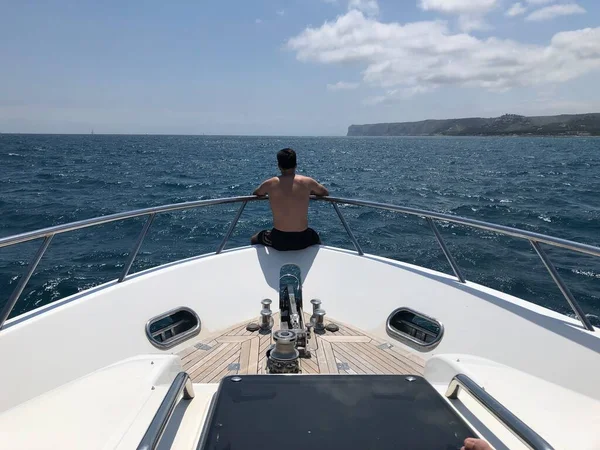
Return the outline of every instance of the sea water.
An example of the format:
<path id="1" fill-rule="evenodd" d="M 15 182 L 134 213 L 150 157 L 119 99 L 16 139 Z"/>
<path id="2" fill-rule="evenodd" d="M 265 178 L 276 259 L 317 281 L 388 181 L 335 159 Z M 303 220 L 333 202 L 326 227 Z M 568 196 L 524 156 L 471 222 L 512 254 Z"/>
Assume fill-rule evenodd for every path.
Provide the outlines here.
<path id="1" fill-rule="evenodd" d="M 319 179 L 335 196 L 376 201 L 431 210 L 515 227 L 600 246 L 600 138 L 506 138 L 392 137 L 388 138 L 53 135 L 0 135 L 0 237 L 45 227 L 133 209 L 178 202 L 250 194 L 263 179 L 277 174 L 276 151 L 286 146 L 297 150 L 299 173 Z M 132 219 L 56 236 L 14 310 L 13 316 L 118 277 L 145 219 Z M 441 222 L 438 229 L 468 279 L 571 315 L 572 311 L 527 241 Z M 451 273 L 450 268 L 426 222 L 421 218 L 361 207 L 340 206 L 364 251 Z M 215 250 L 239 205 L 232 204 L 157 215 L 131 272 Z M 543 246 L 586 313 L 600 315 L 600 260 L 564 250 Z M 0 306 L 6 301 L 41 241 L 0 249 Z M 353 248 L 331 205 L 313 201 L 309 215 L 310 225 L 319 232 L 325 245 Z M 227 247 L 247 245 L 253 232 L 272 226 L 267 202 L 256 202 L 247 206 Z M 390 292 L 398 290 L 394 280 L 389 280 Z"/>

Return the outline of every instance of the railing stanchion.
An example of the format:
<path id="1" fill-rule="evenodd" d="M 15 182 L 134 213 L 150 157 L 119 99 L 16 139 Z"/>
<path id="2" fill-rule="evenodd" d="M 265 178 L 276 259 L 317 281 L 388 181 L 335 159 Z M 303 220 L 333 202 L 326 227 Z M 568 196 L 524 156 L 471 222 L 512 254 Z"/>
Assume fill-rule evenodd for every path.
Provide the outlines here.
<path id="1" fill-rule="evenodd" d="M 425 217 L 436 238 L 453 271 L 458 280 L 462 283 L 465 283 L 465 279 L 459 267 L 446 245 L 437 227 L 434 222 L 430 217 Z"/>
<path id="2" fill-rule="evenodd" d="M 362 256 L 364 253 L 360 245 L 353 234 L 350 228 L 342 214 L 336 202 L 332 201 L 331 203 L 348 235 L 352 242 L 358 254 Z"/>
<path id="3" fill-rule="evenodd" d="M 543 249 L 537 241 L 530 240 L 531 244 L 562 293 L 576 315 L 586 329 L 590 331 L 594 331 L 594 327 L 589 320 L 558 273 L 556 269 Z"/>
<path id="4" fill-rule="evenodd" d="M 233 232 L 246 205 L 248 201 L 244 201 L 238 210 L 227 231 L 222 241 L 217 249 L 215 253 L 220 254 L 223 250 Z"/>
<path id="5" fill-rule="evenodd" d="M 123 270 L 118 280 L 119 283 L 124 281 L 127 276 L 138 253 L 144 240 L 147 233 L 153 221 L 156 214 L 152 213 L 154 214 L 150 214 L 141 231 L 134 247 L 130 253 L 127 260 Z"/>
<path id="6" fill-rule="evenodd" d="M 45 237 L 43 242 L 34 257 L 29 264 L 27 272 L 23 275 L 0 313 L 0 329 L 1 329 L 14 307 L 40 261 L 48 247 L 54 235 L 52 234 Z"/>

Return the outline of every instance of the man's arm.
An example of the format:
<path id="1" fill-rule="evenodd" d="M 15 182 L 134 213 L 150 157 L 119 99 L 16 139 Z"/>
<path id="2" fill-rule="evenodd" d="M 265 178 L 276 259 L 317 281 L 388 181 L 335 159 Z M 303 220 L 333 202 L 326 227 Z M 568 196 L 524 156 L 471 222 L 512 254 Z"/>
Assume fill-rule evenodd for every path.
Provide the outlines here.
<path id="1" fill-rule="evenodd" d="M 311 187 L 310 185 L 311 190 L 311 194 L 319 196 L 327 196 L 329 195 L 329 191 L 325 187 L 315 180 L 311 178 Z"/>
<path id="2" fill-rule="evenodd" d="M 268 194 L 272 179 L 267 180 L 260 184 L 260 186 L 255 189 L 252 195 L 263 196 L 267 195 Z"/>

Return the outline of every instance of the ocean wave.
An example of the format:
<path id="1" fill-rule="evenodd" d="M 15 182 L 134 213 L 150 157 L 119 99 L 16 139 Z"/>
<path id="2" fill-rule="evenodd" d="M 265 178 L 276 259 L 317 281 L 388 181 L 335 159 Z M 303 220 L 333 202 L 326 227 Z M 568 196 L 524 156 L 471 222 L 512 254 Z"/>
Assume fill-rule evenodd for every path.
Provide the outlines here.
<path id="1" fill-rule="evenodd" d="M 599 182 L 600 153 L 595 151 L 596 141 L 562 139 L 553 141 L 551 152 L 537 140 L 488 140 L 458 139 L 392 139 L 285 138 L 285 145 L 298 149 L 302 173 L 326 183 L 332 194 L 437 211 L 559 236 L 595 244 L 600 233 Z M 239 137 L 95 136 L 92 142 L 88 136 L 3 136 L 0 149 L 0 164 L 3 169 L 0 233 L 7 235 L 138 207 L 241 194 L 277 170 L 273 149 L 284 145 L 281 138 Z M 143 222 L 135 221 L 108 225 L 104 231 L 56 238 L 40 266 L 45 268 L 30 280 L 25 297 L 25 308 L 46 303 L 117 276 Z M 544 299 L 547 306 L 564 305 L 560 292 L 534 293 L 539 286 L 531 281 L 534 275 L 510 258 L 522 258 L 521 248 L 499 235 L 449 223 L 436 222 L 457 259 L 471 278 L 530 300 Z M 350 205 L 339 205 L 365 251 L 446 270 L 445 262 L 425 221 L 416 217 Z M 152 226 L 136 264 L 136 270 L 216 248 L 236 211 L 215 207 L 190 212 L 159 215 Z M 568 284 L 584 308 L 600 315 L 600 288 L 590 281 L 600 278 L 597 268 L 585 268 L 566 273 Z M 327 238 L 326 244 L 352 247 L 331 206 L 320 202 L 311 206 L 310 224 Z M 254 230 L 272 226 L 267 204 L 247 206 L 230 245 L 244 245 Z M 8 298 L 16 281 L 9 281 L 27 265 L 29 255 L 16 248 L 1 250 L 0 277 L 7 282 L 0 286 L 0 298 Z M 561 253 L 551 257 L 558 267 L 578 267 Z"/>
<path id="2" fill-rule="evenodd" d="M 576 274 L 585 276 L 587 277 L 600 279 L 600 273 L 597 273 L 590 270 L 575 269 L 571 269 L 572 272 Z"/>

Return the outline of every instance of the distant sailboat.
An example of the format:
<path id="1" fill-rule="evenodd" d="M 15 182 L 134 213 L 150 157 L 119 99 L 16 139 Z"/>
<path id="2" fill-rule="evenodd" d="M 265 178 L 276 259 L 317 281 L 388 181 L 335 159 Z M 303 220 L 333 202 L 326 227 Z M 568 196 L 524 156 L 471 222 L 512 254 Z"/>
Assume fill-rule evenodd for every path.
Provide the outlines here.
<path id="1" fill-rule="evenodd" d="M 94 129 L 91 130 L 91 135 L 94 135 Z"/>

